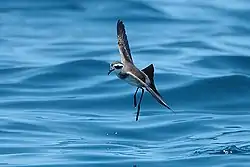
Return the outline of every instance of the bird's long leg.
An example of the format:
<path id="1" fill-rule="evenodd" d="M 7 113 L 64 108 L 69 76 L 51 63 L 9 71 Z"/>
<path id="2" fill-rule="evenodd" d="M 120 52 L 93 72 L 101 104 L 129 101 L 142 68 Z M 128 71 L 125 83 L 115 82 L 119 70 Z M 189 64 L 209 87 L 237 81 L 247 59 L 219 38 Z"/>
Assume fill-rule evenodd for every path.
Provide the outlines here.
<path id="1" fill-rule="evenodd" d="M 141 102 L 144 94 L 144 89 L 142 88 L 141 87 L 142 91 L 141 96 L 138 104 L 137 109 L 136 121 L 138 121 L 140 109 Z"/>
<path id="2" fill-rule="evenodd" d="M 136 96 L 139 89 L 139 88 L 138 86 L 134 95 L 134 107 L 138 106 L 137 105 Z"/>

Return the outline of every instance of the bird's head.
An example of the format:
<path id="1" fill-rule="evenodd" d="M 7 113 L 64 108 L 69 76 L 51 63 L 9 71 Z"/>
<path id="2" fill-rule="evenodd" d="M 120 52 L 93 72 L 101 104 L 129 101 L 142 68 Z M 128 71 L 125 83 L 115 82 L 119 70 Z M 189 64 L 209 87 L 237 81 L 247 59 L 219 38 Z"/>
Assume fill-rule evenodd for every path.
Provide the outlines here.
<path id="1" fill-rule="evenodd" d="M 108 75 L 112 72 L 114 71 L 116 74 L 119 74 L 124 66 L 121 62 L 116 61 L 116 62 L 111 63 L 110 65 L 110 69 L 108 73 Z"/>

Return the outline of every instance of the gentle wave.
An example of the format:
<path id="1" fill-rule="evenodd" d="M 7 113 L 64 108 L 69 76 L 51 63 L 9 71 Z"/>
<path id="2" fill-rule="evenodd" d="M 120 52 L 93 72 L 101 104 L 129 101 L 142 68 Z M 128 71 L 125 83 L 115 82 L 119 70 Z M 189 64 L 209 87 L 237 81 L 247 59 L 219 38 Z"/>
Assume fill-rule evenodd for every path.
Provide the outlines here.
<path id="1" fill-rule="evenodd" d="M 249 108 L 250 88 L 249 23 L 249 4 L 247 0 L 233 0 L 228 3 L 217 1 L 202 2 L 194 1 L 114 1 L 80 1 L 76 0 L 54 1 L 11 0 L 7 2 L 0 1 L 1 22 L 0 91 L 0 166 L 42 166 L 46 167 L 67 166 L 117 166 L 126 167 L 135 165 L 139 167 L 156 166 L 205 166 L 249 166 Z M 120 60 L 115 29 L 117 19 L 122 19 L 125 24 L 134 62 L 140 68 L 144 68 L 153 62 L 155 69 L 155 82 L 157 88 L 167 103 L 174 109 L 174 113 L 159 105 L 149 93 L 145 93 L 142 103 L 139 121 L 135 122 L 136 108 L 132 105 L 135 88 L 120 80 L 114 74 L 107 75 L 110 62 Z"/>

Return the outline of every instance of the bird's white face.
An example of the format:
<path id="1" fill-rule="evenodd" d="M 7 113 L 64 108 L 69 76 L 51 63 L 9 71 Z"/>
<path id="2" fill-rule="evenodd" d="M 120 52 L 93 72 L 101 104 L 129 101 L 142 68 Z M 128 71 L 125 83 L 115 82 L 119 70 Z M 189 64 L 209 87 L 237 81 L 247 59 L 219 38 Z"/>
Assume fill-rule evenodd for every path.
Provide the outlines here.
<path id="1" fill-rule="evenodd" d="M 112 72 L 114 71 L 116 74 L 119 74 L 121 71 L 124 65 L 120 62 L 113 62 L 110 66 L 110 71 L 109 69 L 108 75 Z"/>

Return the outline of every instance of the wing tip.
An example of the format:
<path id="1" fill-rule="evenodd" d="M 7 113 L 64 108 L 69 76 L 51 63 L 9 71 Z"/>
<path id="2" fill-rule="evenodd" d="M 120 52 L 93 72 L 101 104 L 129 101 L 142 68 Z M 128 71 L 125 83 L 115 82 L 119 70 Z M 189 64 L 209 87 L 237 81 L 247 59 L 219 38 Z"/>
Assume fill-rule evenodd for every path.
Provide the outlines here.
<path id="1" fill-rule="evenodd" d="M 168 104 L 162 100 L 163 101 L 160 101 L 161 104 L 174 113 L 176 112 L 171 108 L 170 108 Z M 160 94 L 159 96 L 161 97 Z"/>
<path id="2" fill-rule="evenodd" d="M 124 24 L 122 20 L 120 19 L 118 19 L 117 24 L 117 29 L 121 29 L 120 28 L 124 29 Z"/>
<path id="3" fill-rule="evenodd" d="M 120 19 L 118 19 L 117 24 L 120 24 L 124 22 Z"/>
<path id="4" fill-rule="evenodd" d="M 174 113 L 176 112 L 166 104 L 164 106 Z"/>

